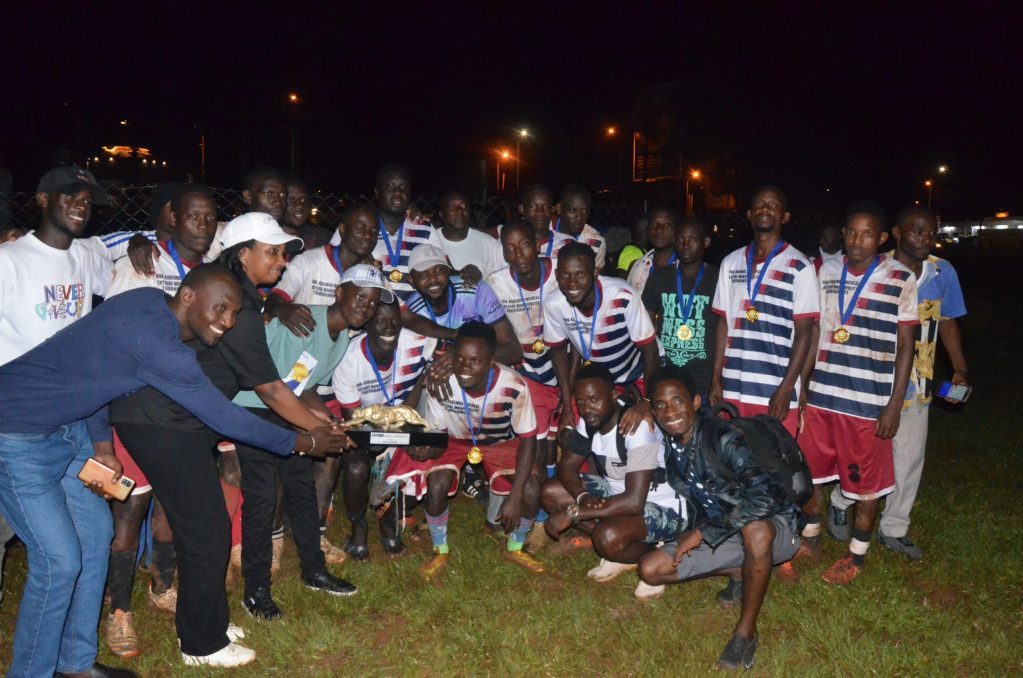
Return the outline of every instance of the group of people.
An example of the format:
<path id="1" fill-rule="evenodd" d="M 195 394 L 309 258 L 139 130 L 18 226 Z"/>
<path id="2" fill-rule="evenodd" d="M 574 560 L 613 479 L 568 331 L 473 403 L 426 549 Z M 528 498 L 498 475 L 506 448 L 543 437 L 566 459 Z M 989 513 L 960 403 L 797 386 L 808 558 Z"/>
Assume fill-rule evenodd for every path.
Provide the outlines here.
<path id="1" fill-rule="evenodd" d="M 19 611 L 10 676 L 130 676 L 134 673 L 95 662 L 104 588 L 111 602 L 103 624 L 108 647 L 122 658 L 140 653 L 131 602 L 142 524 L 150 524 L 151 604 L 174 614 L 184 664 L 232 667 L 254 660 L 241 627 L 229 622 L 226 582 L 232 557 L 241 565 L 244 610 L 267 623 L 284 615 L 271 594 L 286 516 L 307 588 L 330 595 L 353 596 L 356 586 L 330 573 L 326 565 L 370 558 L 367 512 L 372 508 L 384 553 L 400 558 L 411 512 L 422 503 L 433 554 L 419 566 L 424 580 L 439 578 L 451 563 L 448 503 L 460 488 L 486 501 L 485 529 L 502 543 L 502 557 L 532 573 L 545 572 L 538 551 L 547 538 L 600 556 L 586 576 L 601 583 L 638 570 L 637 600 L 655 599 L 670 584 L 713 575 L 729 578 L 717 602 L 740 608 L 740 617 L 718 663 L 725 668 L 751 667 L 758 642 L 756 622 L 771 576 L 798 582 L 797 561 L 820 556 L 821 487 L 834 481 L 826 526 L 850 551 L 821 575 L 828 583 L 846 585 L 862 572 L 883 496 L 878 542 L 914 560 L 924 554 L 906 535 L 922 470 L 937 337 L 950 354 L 957 384 L 968 379 L 956 318 L 966 313 L 954 269 L 929 253 L 936 234 L 935 217 L 919 206 L 902 210 L 891 227 L 895 250 L 885 250 L 889 227 L 879 205 L 859 202 L 849 210 L 837 249 L 831 237 L 811 259 L 781 237 L 789 216 L 785 194 L 773 185 L 757 190 L 747 211 L 754 239 L 715 266 L 704 259 L 711 238 L 705 223 L 660 206 L 647 213 L 649 250 L 639 259 L 613 261 L 601 232 L 588 223 L 591 197 L 583 186 L 525 188 L 517 217 L 489 232 L 472 226 L 469 197 L 457 190 L 444 195 L 432 220 L 414 210 L 408 170 L 390 163 L 377 172 L 374 204 L 348 207 L 334 233 L 311 225 L 306 184 L 259 166 L 243 181 L 246 213 L 222 223 L 211 191 L 193 183 L 155 189 L 151 231 L 83 238 L 92 207 L 107 198 L 91 173 L 71 165 L 54 168 L 38 183 L 39 225 L 0 247 L 0 541 L 16 532 L 28 550 L 29 572 Z M 449 441 L 445 446 L 358 446 L 345 431 L 357 407 L 408 405 Z M 815 489 L 805 502 L 793 499 L 757 444 L 723 419 L 723 410 L 742 418 L 766 416 L 804 451 Z M 323 534 L 339 483 L 350 536 L 339 548 Z M 109 468 L 109 483 L 77 479 L 90 458 Z M 123 475 L 136 482 L 127 501 L 109 501 L 110 484 Z"/>

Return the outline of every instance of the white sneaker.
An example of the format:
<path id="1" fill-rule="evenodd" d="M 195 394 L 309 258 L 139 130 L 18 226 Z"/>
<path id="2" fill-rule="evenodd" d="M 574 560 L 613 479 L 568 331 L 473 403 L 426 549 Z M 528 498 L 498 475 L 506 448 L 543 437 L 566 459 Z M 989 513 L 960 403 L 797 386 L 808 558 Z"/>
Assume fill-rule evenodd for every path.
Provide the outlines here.
<path id="1" fill-rule="evenodd" d="M 661 597 L 665 589 L 665 585 L 659 585 L 655 586 L 647 584 L 642 580 L 640 580 L 634 592 L 634 597 L 639 601 L 652 601 Z"/>
<path id="2" fill-rule="evenodd" d="M 623 573 L 637 568 L 638 564 L 627 564 L 601 559 L 598 565 L 588 571 L 586 576 L 589 578 L 601 583 L 609 582 L 613 580 Z"/>
<path id="3" fill-rule="evenodd" d="M 245 632 L 243 628 L 235 624 L 229 623 L 226 633 L 229 641 L 233 643 L 237 641 L 245 638 Z"/>
<path id="4" fill-rule="evenodd" d="M 205 656 L 195 656 L 182 653 L 182 660 L 186 666 L 198 666 L 203 665 L 224 668 L 232 668 L 247 664 L 255 659 L 256 653 L 252 650 L 232 642 L 219 651 Z"/>

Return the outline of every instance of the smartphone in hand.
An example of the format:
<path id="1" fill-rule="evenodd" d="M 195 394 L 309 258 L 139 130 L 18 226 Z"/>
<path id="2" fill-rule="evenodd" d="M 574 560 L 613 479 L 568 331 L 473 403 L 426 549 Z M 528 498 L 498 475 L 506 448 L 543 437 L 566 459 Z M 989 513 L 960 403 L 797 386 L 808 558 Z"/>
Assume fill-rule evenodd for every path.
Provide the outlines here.
<path id="1" fill-rule="evenodd" d="M 113 469 L 97 461 L 93 458 L 89 458 L 79 473 L 77 477 L 84 482 L 98 481 L 102 484 L 106 493 L 120 501 L 124 501 L 129 496 L 136 484 L 134 480 L 122 475 L 118 482 L 112 482 L 111 478 L 115 473 Z"/>
<path id="2" fill-rule="evenodd" d="M 938 396 L 952 403 L 963 403 L 967 401 L 972 391 L 972 387 L 964 384 L 955 385 L 950 382 L 944 382 L 939 389 L 937 393 Z"/>

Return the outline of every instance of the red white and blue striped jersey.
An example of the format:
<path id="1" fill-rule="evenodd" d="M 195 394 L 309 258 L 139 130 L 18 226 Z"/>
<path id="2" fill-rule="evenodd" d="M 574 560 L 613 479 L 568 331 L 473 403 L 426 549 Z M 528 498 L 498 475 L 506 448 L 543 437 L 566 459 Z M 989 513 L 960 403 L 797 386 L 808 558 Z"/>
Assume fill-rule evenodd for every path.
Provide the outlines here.
<path id="1" fill-rule="evenodd" d="M 538 354 L 533 351 L 533 344 L 539 339 L 543 339 L 544 314 L 540 304 L 540 288 L 530 289 L 523 285 L 521 295 L 510 268 L 506 266 L 487 277 L 486 281 L 501 303 L 518 339 L 523 349 L 523 362 L 519 370 L 524 376 L 545 385 L 556 386 L 557 382 L 548 347 Z M 545 277 L 543 283 L 543 296 L 545 300 L 558 291 L 553 261 L 542 259 Z"/>
<path id="2" fill-rule="evenodd" d="M 481 447 L 498 443 L 517 437 L 524 438 L 535 437 L 537 425 L 529 390 L 524 377 L 508 367 L 495 362 L 492 366 L 494 375 L 490 390 L 486 395 L 486 408 L 481 417 L 484 395 L 475 396 L 463 391 L 454 375 L 449 376 L 450 397 L 439 399 L 426 392 L 426 413 L 424 417 L 433 429 L 447 431 L 450 437 L 462 441 L 471 441 L 472 437 L 462 397 L 464 392 L 469 408 L 469 417 L 473 430 L 477 430 L 477 444 Z"/>
<path id="3" fill-rule="evenodd" d="M 916 278 L 908 268 L 888 255 L 880 255 L 880 262 L 865 285 L 847 322 L 841 323 L 839 304 L 839 291 L 844 258 L 825 261 L 820 271 L 820 338 L 814 370 L 809 384 L 808 405 L 860 418 L 877 419 L 891 396 L 894 378 L 898 325 L 918 325 Z M 845 302 L 847 309 L 864 272 L 855 273 L 849 269 L 845 283 Z M 834 339 L 834 331 L 843 326 L 849 333 L 849 340 L 843 344 Z"/>
<path id="4" fill-rule="evenodd" d="M 783 379 L 789 365 L 796 319 L 820 317 L 817 280 L 813 265 L 805 256 L 789 244 L 785 244 L 772 260 L 756 295 L 755 307 L 759 316 L 753 323 L 744 316 L 750 304 L 746 281 L 747 251 L 750 246 L 741 248 L 727 255 L 721 264 L 712 309 L 727 322 L 728 333 L 722 382 L 724 398 L 754 405 L 767 406 L 772 395 Z M 790 406 L 797 406 L 800 386 L 798 377 L 791 398 Z M 755 283 L 764 262 L 754 262 L 753 279 Z"/>
<path id="5" fill-rule="evenodd" d="M 387 404 L 387 399 L 380 386 L 368 357 L 368 335 L 363 334 L 350 343 L 344 356 L 333 373 L 332 386 L 340 406 L 347 409 L 377 404 Z M 395 404 L 402 404 L 411 391 L 433 355 L 437 344 L 437 339 L 423 336 L 403 327 L 399 334 L 394 361 L 385 367 L 379 366 L 381 378 L 388 390 L 394 397 Z"/>
<path id="6" fill-rule="evenodd" d="M 409 270 L 409 258 L 413 249 L 419 245 L 430 241 L 434 231 L 433 227 L 428 223 L 406 218 L 404 225 L 403 237 L 399 247 L 397 240 L 397 234 L 390 235 L 385 228 L 380 231 L 376 245 L 372 253 L 373 258 L 380 262 L 385 279 L 389 279 L 390 272 L 395 268 L 403 274 L 402 282 L 391 283 L 391 287 L 396 295 L 403 300 L 413 293 L 414 289 L 408 278 Z M 397 265 L 392 267 L 388 251 L 388 241 L 397 258 Z"/>
<path id="7" fill-rule="evenodd" d="M 566 236 L 569 241 L 575 241 L 586 245 L 592 249 L 595 255 L 595 264 L 597 272 L 602 270 L 606 259 L 606 241 L 602 234 L 589 224 L 585 224 L 577 237 L 560 228 L 560 218 L 555 217 L 555 230 L 562 235 Z M 564 242 L 554 244 L 559 250 L 564 244 Z"/>
<path id="8" fill-rule="evenodd" d="M 544 339 L 547 344 L 557 346 L 569 341 L 584 358 L 589 353 L 591 362 L 602 364 L 610 370 L 618 384 L 630 384 L 641 378 L 644 372 L 643 357 L 638 347 L 656 341 L 654 327 L 638 293 L 622 279 L 598 276 L 595 283 L 600 294 L 600 303 L 594 318 L 590 315 L 592 308 L 578 310 L 569 304 L 560 289 L 544 299 L 545 322 L 544 327 Z M 593 341 L 590 347 L 591 326 L 595 320 L 598 325 L 593 332 Z"/>

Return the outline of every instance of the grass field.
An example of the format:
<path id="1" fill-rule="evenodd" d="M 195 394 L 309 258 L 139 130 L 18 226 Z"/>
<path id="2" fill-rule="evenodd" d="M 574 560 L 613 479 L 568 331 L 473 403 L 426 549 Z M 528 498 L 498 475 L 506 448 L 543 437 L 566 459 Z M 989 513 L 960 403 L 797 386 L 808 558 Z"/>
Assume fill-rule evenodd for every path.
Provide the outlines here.
<path id="1" fill-rule="evenodd" d="M 873 545 L 864 575 L 847 588 L 831 587 L 818 578 L 821 571 L 844 552 L 842 546 L 825 538 L 825 560 L 801 568 L 804 581 L 795 587 L 773 581 L 759 624 L 761 643 L 752 675 L 1002 676 L 1023 674 L 1023 505 L 1019 379 L 1007 369 L 1023 330 L 1023 321 L 998 311 L 1021 306 L 997 297 L 999 274 L 1016 262 L 960 267 L 971 313 L 963 327 L 975 393 L 969 405 L 957 412 L 934 407 L 924 481 L 910 534 L 927 552 L 917 564 Z M 245 644 L 258 651 L 257 661 L 230 676 L 578 675 L 651 676 L 709 673 L 730 634 L 737 612 L 718 609 L 712 598 L 724 580 L 707 580 L 669 588 L 660 602 L 639 605 L 632 596 L 636 575 L 629 573 L 607 586 L 589 583 L 584 572 L 597 561 L 591 553 L 558 558 L 542 554 L 549 572 L 535 577 L 500 559 L 499 545 L 482 533 L 483 510 L 461 498 L 452 505 L 451 533 L 452 561 L 438 586 L 420 581 L 416 567 L 428 557 L 426 546 L 397 561 L 386 560 L 374 540 L 371 564 L 343 564 L 339 573 L 361 587 L 356 598 L 337 600 L 302 588 L 291 543 L 273 592 L 287 618 L 271 625 L 257 623 L 242 610 L 240 586 L 231 592 L 232 617 L 248 634 Z M 145 654 L 125 664 L 147 676 L 220 675 L 222 670 L 185 669 L 178 656 L 172 618 L 145 608 L 143 575 L 136 580 L 136 626 Z M 4 587 L 8 593 L 0 613 L 0 666 L 8 663 L 17 604 L 26 569 L 24 549 L 19 545 L 9 552 Z M 334 524 L 330 537 L 343 544 L 343 524 Z M 120 664 L 102 647 L 100 661 Z"/>

